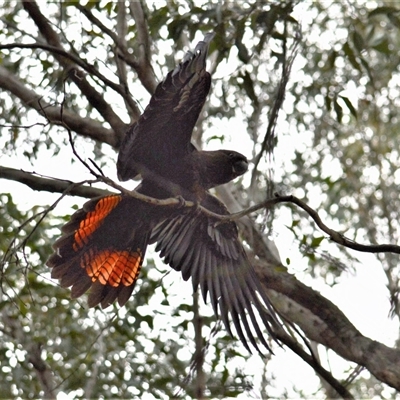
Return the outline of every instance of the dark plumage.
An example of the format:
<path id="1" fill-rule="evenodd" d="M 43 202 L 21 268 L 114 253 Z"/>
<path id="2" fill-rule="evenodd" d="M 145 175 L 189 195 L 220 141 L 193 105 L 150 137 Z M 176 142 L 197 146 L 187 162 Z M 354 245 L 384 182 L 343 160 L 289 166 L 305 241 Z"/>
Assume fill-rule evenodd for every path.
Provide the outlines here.
<path id="1" fill-rule="evenodd" d="M 125 195 L 114 195 L 91 200 L 73 215 L 70 222 L 63 227 L 63 235 L 53 246 L 56 251 L 47 263 L 52 269 L 52 277 L 59 279 L 63 287 L 72 286 L 72 297 L 78 297 L 90 289 L 89 306 L 100 305 L 105 308 L 117 300 L 121 306 L 128 300 L 138 277 L 148 243 L 157 242 L 156 250 L 172 268 L 181 272 L 184 279 L 192 278 L 193 288 L 200 287 L 204 300 L 209 296 L 216 315 L 220 315 L 228 332 L 232 335 L 229 321 L 230 317 L 242 342 L 249 351 L 248 341 L 258 350 L 255 336 L 268 348 L 256 316 L 260 315 L 262 323 L 272 335 L 274 312 L 239 240 L 237 227 L 234 222 L 217 223 L 216 219 L 207 215 L 199 208 L 184 208 L 174 209 L 156 206 Z M 136 190 L 142 194 L 161 199 L 177 196 L 197 202 L 207 209 L 216 213 L 226 215 L 228 211 L 222 202 L 208 192 L 210 188 L 226 183 L 246 172 L 248 165 L 246 158 L 237 152 L 225 150 L 211 151 L 198 151 L 190 142 L 193 129 L 203 106 L 210 88 L 211 76 L 205 69 L 208 46 L 214 34 L 208 34 L 196 47 L 194 53 L 188 52 L 181 63 L 160 83 L 141 117 L 128 131 L 120 149 L 117 164 L 118 178 L 124 181 L 140 175 L 143 180 Z"/>

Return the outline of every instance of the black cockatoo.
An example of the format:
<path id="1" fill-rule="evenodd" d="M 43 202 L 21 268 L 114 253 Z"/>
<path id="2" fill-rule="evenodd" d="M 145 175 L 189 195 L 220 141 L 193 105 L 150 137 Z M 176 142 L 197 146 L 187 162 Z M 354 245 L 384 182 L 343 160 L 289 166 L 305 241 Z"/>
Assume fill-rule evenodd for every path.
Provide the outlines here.
<path id="1" fill-rule="evenodd" d="M 46 264 L 52 268 L 52 277 L 59 279 L 62 287 L 72 286 L 72 297 L 76 298 L 90 289 L 88 302 L 90 307 L 100 304 L 104 309 L 117 299 L 120 306 L 124 305 L 130 297 L 141 268 L 148 244 L 156 242 L 156 250 L 173 269 L 181 271 L 184 280 L 192 278 L 194 290 L 200 287 L 205 302 L 208 292 L 215 314 L 220 317 L 231 336 L 230 317 L 243 344 L 250 351 L 248 341 L 259 351 L 255 336 L 268 348 L 259 321 L 273 334 L 274 311 L 238 237 L 238 229 L 234 222 L 221 222 L 203 213 L 200 207 L 178 208 L 156 206 L 124 194 L 107 196 L 91 200 L 75 213 L 62 230 L 63 234 L 54 244 L 55 251 Z M 118 179 L 125 181 L 140 175 L 142 180 L 136 191 L 159 200 L 177 196 L 197 203 L 214 213 L 226 215 L 228 211 L 221 201 L 209 193 L 209 189 L 228 182 L 246 172 L 248 165 L 247 159 L 237 152 L 225 150 L 199 152 L 191 142 L 191 135 L 210 88 L 211 76 L 205 69 L 208 47 L 213 35 L 208 33 L 192 52 L 187 53 L 180 64 L 159 84 L 146 109 L 138 120 L 128 131 L 120 148 L 117 164 Z"/>

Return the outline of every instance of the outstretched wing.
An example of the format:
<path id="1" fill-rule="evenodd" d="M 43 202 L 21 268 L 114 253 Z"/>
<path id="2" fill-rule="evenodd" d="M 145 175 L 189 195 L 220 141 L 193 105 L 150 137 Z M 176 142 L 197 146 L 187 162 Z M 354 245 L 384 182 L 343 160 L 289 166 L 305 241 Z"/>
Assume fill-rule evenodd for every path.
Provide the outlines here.
<path id="1" fill-rule="evenodd" d="M 153 171 L 159 167 L 164 168 L 171 160 L 180 159 L 195 149 L 190 143 L 193 129 L 203 106 L 210 88 L 211 80 L 210 74 L 205 70 L 207 53 L 210 42 L 215 34 L 207 34 L 203 40 L 197 44 L 194 53 L 188 52 L 180 64 L 157 86 L 156 90 L 144 112 L 139 119 L 128 131 L 120 148 L 117 165 L 118 176 L 120 180 L 125 181 L 134 177 L 143 171 L 143 167 Z"/>
<path id="2" fill-rule="evenodd" d="M 223 322 L 229 334 L 233 336 L 230 327 L 229 314 L 238 335 L 245 347 L 250 351 L 248 341 L 260 352 L 256 340 L 256 336 L 265 347 L 269 349 L 258 321 L 257 314 L 270 335 L 274 336 L 272 326 L 277 321 L 271 304 L 252 266 L 249 261 L 239 240 L 237 227 L 234 222 L 221 223 L 216 219 L 207 215 L 198 208 L 184 213 L 180 212 L 159 224 L 153 229 L 150 242 L 157 242 L 156 250 L 160 252 L 160 256 L 174 269 L 182 272 L 182 276 L 186 281 L 191 276 L 194 290 L 199 286 L 205 302 L 208 292 L 216 317 L 220 313 Z M 215 196 L 208 194 L 202 205 L 206 208 L 221 215 L 229 214 L 226 208 Z"/>
<path id="3" fill-rule="evenodd" d="M 100 303 L 103 308 L 111 305 L 117 298 L 120 305 L 124 305 L 131 295 L 142 265 L 153 221 L 158 221 L 150 205 L 128 196 L 112 195 L 90 200 L 72 216 L 70 221 L 62 228 L 63 234 L 53 245 L 55 252 L 47 261 L 47 265 L 52 268 L 51 278 L 59 279 L 62 287 L 72 287 L 71 294 L 72 298 L 79 297 L 90 289 L 88 303 L 90 308 Z"/>

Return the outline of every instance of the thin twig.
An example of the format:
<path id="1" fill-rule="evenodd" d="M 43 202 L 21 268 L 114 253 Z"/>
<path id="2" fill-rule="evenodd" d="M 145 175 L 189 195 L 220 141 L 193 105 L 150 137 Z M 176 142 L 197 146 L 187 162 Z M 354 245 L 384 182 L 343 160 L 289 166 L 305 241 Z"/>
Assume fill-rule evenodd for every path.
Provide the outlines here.
<path id="1" fill-rule="evenodd" d="M 301 36 L 299 31 L 297 36 L 295 38 L 292 50 L 290 56 L 286 59 L 286 41 L 283 42 L 283 53 L 282 70 L 281 77 L 273 106 L 269 116 L 267 130 L 259 153 L 255 158 L 251 186 L 253 187 L 257 172 L 259 163 L 262 157 L 265 152 L 270 153 L 271 151 L 275 136 L 275 129 L 279 113 L 282 107 L 285 97 L 286 87 L 289 79 L 292 66 L 297 53 L 297 47 L 300 41 Z"/>

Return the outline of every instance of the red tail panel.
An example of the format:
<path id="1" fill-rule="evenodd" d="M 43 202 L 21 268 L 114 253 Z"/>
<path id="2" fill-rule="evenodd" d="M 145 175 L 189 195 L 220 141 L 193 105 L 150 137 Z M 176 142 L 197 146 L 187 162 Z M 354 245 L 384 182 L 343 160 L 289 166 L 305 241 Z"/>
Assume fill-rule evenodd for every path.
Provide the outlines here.
<path id="1" fill-rule="evenodd" d="M 85 269 L 88 276 L 91 277 L 92 282 L 99 280 L 100 283 L 104 285 L 108 284 L 113 287 L 117 287 L 121 284 L 125 286 L 129 286 L 134 284 L 138 278 L 143 260 L 142 256 L 142 252 L 139 248 L 135 252 L 129 251 L 100 250 L 96 248 L 92 248 L 83 254 L 81 260 L 81 266 Z"/>
<path id="2" fill-rule="evenodd" d="M 139 276 L 145 254 L 152 223 L 152 211 L 151 206 L 132 198 L 119 195 L 111 195 L 97 199 L 91 200 L 72 216 L 70 222 L 63 227 L 63 236 L 55 242 L 53 247 L 56 251 L 48 260 L 47 265 L 52 268 L 52 277 L 60 280 L 60 285 L 64 287 L 72 286 L 72 297 L 79 297 L 90 288 L 89 305 L 92 307 L 100 303 L 104 308 L 117 299 L 121 306 L 127 301 Z"/>
<path id="3" fill-rule="evenodd" d="M 79 229 L 75 233 L 74 237 L 75 241 L 73 244 L 73 248 L 76 252 L 81 248 L 88 243 L 89 238 L 98 228 L 103 222 L 105 217 L 118 205 L 122 198 L 121 196 L 115 195 L 102 198 L 98 201 L 96 205 L 94 210 L 87 213 L 85 217 L 79 224 Z"/>

